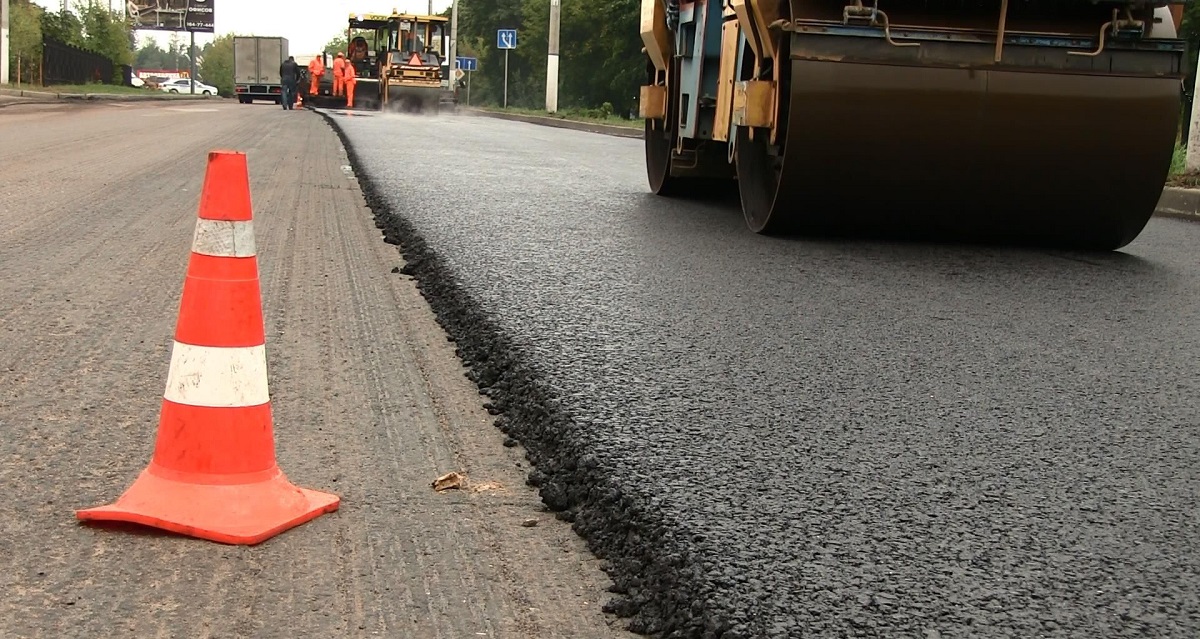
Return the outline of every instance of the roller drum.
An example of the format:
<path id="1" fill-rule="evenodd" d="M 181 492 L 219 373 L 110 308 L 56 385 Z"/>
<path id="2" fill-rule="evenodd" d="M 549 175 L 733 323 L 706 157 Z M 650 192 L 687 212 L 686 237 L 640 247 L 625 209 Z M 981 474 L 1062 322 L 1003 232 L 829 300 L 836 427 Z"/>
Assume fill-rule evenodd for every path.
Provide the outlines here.
<path id="1" fill-rule="evenodd" d="M 792 55 L 781 72 L 790 80 L 782 120 L 780 158 L 766 158 L 760 129 L 756 142 L 743 133 L 738 139 L 739 179 L 748 223 L 754 230 L 767 233 L 822 232 L 862 234 L 877 231 L 891 235 L 950 236 L 969 240 L 1051 244 L 1110 250 L 1126 245 L 1138 235 L 1152 215 L 1169 169 L 1181 107 L 1180 80 L 1173 77 L 1143 77 L 1077 72 L 935 67 L 805 59 Z"/>

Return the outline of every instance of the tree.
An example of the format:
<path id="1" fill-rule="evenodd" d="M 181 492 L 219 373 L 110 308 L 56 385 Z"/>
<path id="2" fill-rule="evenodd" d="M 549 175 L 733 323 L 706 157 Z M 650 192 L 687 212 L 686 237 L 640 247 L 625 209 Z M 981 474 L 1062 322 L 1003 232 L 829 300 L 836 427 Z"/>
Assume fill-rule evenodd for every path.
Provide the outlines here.
<path id="1" fill-rule="evenodd" d="M 42 52 L 42 33 L 41 22 L 43 9 L 29 0 L 17 0 L 10 5 L 10 65 L 15 79 L 19 78 L 23 84 L 37 79 L 37 69 L 40 64 Z"/>
<path id="2" fill-rule="evenodd" d="M 130 44 L 129 25 L 121 15 L 111 11 L 97 3 L 90 3 L 80 7 L 80 22 L 82 26 L 84 43 L 82 47 L 104 56 L 117 65 L 131 65 L 134 57 Z"/>
<path id="3" fill-rule="evenodd" d="M 633 107 L 645 67 L 639 31 L 639 0 L 563 0 L 560 18 L 560 108 L 603 109 L 625 114 Z M 479 60 L 479 70 L 472 79 L 472 102 L 499 104 L 503 98 L 505 52 L 496 48 L 496 30 L 502 28 L 518 29 L 519 47 L 508 53 L 508 105 L 535 108 L 544 107 L 549 8 L 546 0 L 472 0 L 459 5 L 458 39 L 460 52 L 473 51 Z"/>
<path id="4" fill-rule="evenodd" d="M 205 82 L 217 87 L 219 95 L 228 97 L 234 95 L 234 82 L 233 65 L 234 57 L 233 44 L 234 34 L 227 34 L 216 38 L 206 50 L 198 67 L 199 74 Z"/>
<path id="5" fill-rule="evenodd" d="M 160 47 L 154 39 L 147 38 L 146 43 L 137 50 L 134 63 L 138 68 L 167 70 L 168 69 L 181 69 L 188 68 L 190 62 L 182 48 L 174 51 Z M 212 42 L 202 48 L 197 46 L 198 59 L 203 57 L 211 48 Z"/>
<path id="6" fill-rule="evenodd" d="M 29 0 L 10 0 L 10 65 L 25 78 L 33 78 L 41 61 L 43 37 L 96 53 L 109 59 L 116 65 L 127 65 L 133 62 L 132 30 L 121 13 L 109 10 L 94 2 L 77 5 L 78 14 L 70 10 L 54 12 L 49 11 Z"/>
<path id="7" fill-rule="evenodd" d="M 82 48 L 86 45 L 83 33 L 83 24 L 77 16 L 69 11 L 53 12 L 47 11 L 43 12 L 41 22 L 41 29 L 45 37 L 70 45 Z"/>

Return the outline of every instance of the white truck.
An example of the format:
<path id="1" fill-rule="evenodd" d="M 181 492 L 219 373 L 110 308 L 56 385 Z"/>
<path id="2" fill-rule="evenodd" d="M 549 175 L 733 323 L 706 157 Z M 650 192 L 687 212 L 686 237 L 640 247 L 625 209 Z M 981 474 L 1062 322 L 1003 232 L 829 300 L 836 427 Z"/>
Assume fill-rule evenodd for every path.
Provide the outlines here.
<path id="1" fill-rule="evenodd" d="M 289 56 L 287 39 L 282 37 L 239 36 L 234 38 L 234 78 L 235 92 L 241 103 L 249 103 L 256 99 L 273 101 L 278 105 L 282 96 L 282 85 L 278 68 Z"/>

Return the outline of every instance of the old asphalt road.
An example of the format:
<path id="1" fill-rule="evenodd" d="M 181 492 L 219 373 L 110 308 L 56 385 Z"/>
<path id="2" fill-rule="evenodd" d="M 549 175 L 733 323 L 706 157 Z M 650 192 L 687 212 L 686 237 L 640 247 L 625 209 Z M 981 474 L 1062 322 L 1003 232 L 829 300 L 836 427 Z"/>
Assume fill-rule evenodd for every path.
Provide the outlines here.
<path id="1" fill-rule="evenodd" d="M 314 112 L 286 112 L 268 105 L 159 105 L 8 108 L 0 117 L 0 459 L 0 637 L 439 637 L 630 637 L 619 620 L 601 611 L 609 581 L 569 526 L 545 512 L 535 490 L 524 484 L 527 461 L 504 441 L 426 304 L 407 275 L 391 272 L 404 263 L 375 226 L 334 131 Z M 234 547 L 140 530 L 105 529 L 76 523 L 73 510 L 112 501 L 150 460 L 206 155 L 213 148 L 244 150 L 249 157 L 279 463 L 296 484 L 337 492 L 343 500 L 341 509 L 254 547 Z M 468 489 L 434 493 L 429 482 L 450 470 L 467 473 Z"/>
<path id="2" fill-rule="evenodd" d="M 1158 218 L 1126 251 L 1103 255 L 900 243 L 779 240 L 747 232 L 735 203 L 666 201 L 647 194 L 640 142 L 482 118 L 346 117 L 333 112 L 371 189 L 367 196 L 404 246 L 418 280 L 501 412 L 501 426 L 531 449 L 542 467 L 532 479 L 605 559 L 625 597 L 618 607 L 642 631 L 672 631 L 671 637 L 1195 637 L 1200 631 L 1200 430 L 1199 331 L 1200 225 Z"/>

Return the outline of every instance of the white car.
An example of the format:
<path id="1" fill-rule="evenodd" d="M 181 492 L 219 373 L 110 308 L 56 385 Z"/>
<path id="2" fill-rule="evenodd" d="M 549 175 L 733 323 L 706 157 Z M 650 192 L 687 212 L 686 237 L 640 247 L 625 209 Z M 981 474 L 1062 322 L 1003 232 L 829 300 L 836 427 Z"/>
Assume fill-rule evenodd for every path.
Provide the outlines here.
<path id="1" fill-rule="evenodd" d="M 191 92 L 188 78 L 180 78 L 167 81 L 159 85 L 159 89 L 164 92 L 172 93 L 187 94 Z M 205 95 L 215 95 L 219 92 L 216 87 L 197 81 L 195 84 L 195 93 Z"/>

